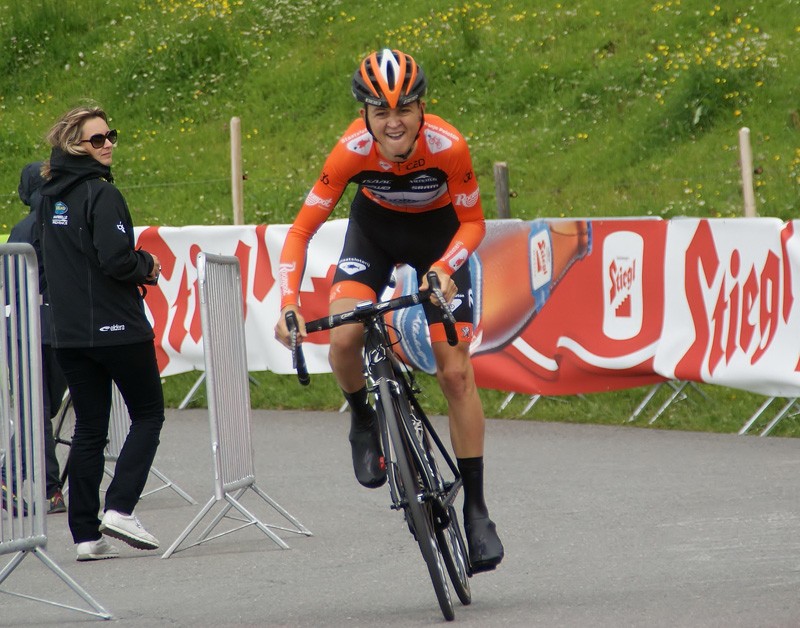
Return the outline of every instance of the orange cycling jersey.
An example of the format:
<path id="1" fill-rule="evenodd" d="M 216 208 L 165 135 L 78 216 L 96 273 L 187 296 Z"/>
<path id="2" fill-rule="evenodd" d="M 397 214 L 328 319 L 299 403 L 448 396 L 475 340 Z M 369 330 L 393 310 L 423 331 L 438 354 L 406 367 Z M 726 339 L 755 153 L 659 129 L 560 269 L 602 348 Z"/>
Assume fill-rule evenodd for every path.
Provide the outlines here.
<path id="1" fill-rule="evenodd" d="M 455 128 L 438 116 L 426 114 L 419 138 L 412 154 L 403 162 L 390 161 L 381 155 L 362 118 L 355 119 L 326 159 L 321 175 L 309 193 L 288 233 L 281 253 L 279 270 L 282 308 L 291 304 L 297 305 L 299 288 L 305 266 L 308 243 L 332 212 L 349 182 L 357 183 L 361 192 L 372 201 L 392 211 L 416 213 L 431 211 L 452 204 L 460 224 L 444 254 L 434 265 L 451 274 L 464 264 L 483 238 L 485 226 L 478 184 L 473 171 L 470 154 L 465 140 Z"/>

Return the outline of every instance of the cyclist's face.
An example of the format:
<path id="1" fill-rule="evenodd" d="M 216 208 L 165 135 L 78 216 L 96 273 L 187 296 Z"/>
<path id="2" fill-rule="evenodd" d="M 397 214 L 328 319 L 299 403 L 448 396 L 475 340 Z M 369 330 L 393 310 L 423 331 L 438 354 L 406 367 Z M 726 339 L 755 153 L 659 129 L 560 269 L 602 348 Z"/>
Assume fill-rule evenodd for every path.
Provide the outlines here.
<path id="1" fill-rule="evenodd" d="M 367 107 L 366 114 L 371 129 L 382 153 L 386 158 L 397 161 L 399 155 L 406 155 L 410 152 L 419 131 L 422 121 L 422 114 L 425 104 L 418 101 L 413 103 L 395 108 L 377 107 L 371 106 Z"/>

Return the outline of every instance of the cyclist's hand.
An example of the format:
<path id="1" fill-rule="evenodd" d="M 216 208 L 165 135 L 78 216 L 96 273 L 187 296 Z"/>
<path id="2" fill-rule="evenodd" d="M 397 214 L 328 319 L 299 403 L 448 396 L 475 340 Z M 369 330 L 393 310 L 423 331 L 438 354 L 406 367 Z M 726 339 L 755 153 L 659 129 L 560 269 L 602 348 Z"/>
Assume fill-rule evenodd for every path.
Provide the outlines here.
<path id="1" fill-rule="evenodd" d="M 304 319 L 295 305 L 288 305 L 282 309 L 277 323 L 275 327 L 275 338 L 285 346 L 291 349 L 291 335 L 286 322 L 286 312 L 293 311 L 296 315 L 298 326 L 298 342 L 301 342 L 307 335 Z"/>
<path id="2" fill-rule="evenodd" d="M 427 272 L 435 272 L 439 280 L 442 292 L 447 303 L 450 303 L 457 293 L 457 287 L 455 283 L 448 274 L 439 268 L 434 266 Z M 419 290 L 426 290 L 429 288 L 427 278 L 425 275 Z M 440 305 L 437 301 L 436 297 L 432 295 L 431 300 L 435 305 Z"/>

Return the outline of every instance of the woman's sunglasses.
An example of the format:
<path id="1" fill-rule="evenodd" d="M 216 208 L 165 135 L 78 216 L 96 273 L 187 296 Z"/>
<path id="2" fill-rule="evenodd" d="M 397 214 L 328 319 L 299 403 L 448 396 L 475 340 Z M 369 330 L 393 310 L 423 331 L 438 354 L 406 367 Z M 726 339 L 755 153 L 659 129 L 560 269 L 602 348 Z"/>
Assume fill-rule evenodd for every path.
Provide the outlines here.
<path id="1" fill-rule="evenodd" d="M 96 134 L 85 140 L 81 140 L 80 143 L 89 142 L 93 148 L 98 149 L 102 148 L 107 140 L 113 145 L 117 143 L 118 134 L 116 129 L 113 129 L 104 134 Z"/>

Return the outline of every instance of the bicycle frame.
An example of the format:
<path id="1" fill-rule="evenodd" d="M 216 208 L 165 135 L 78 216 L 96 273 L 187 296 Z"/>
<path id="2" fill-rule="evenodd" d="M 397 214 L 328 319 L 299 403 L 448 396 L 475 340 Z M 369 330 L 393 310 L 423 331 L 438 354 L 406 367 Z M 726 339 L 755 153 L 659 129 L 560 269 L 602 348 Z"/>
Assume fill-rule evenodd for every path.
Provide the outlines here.
<path id="1" fill-rule="evenodd" d="M 388 312 L 418 304 L 434 294 L 442 308 L 446 334 L 450 345 L 457 345 L 454 320 L 439 287 L 436 273 L 428 273 L 428 279 L 431 290 L 426 293 L 406 295 L 384 302 L 358 304 L 354 310 L 311 321 L 305 326 L 308 332 L 320 331 L 346 324 L 362 324 L 364 328 L 363 368 L 369 391 L 375 393 L 379 427 L 393 509 L 403 511 L 410 530 L 417 541 L 428 569 L 435 592 L 445 619 L 453 620 L 454 612 L 447 581 L 448 575 L 461 602 L 466 605 L 472 601 L 468 579 L 472 574 L 453 503 L 462 484 L 457 466 L 416 398 L 417 389 L 410 369 L 405 366 L 395 352 L 384 317 Z M 287 326 L 290 330 L 293 361 L 300 383 L 306 385 L 310 382 L 301 347 L 297 342 L 297 320 L 293 312 L 286 313 Z M 443 479 L 436 456 L 445 461 L 453 477 L 452 481 Z"/>
<path id="2" fill-rule="evenodd" d="M 401 422 L 418 465 L 428 471 L 422 475 L 424 485 L 421 497 L 422 501 L 431 501 L 437 509 L 445 512 L 454 501 L 462 483 L 458 468 L 416 397 L 413 377 L 408 369 L 395 354 L 382 316 L 377 315 L 365 322 L 365 338 L 364 367 L 369 390 L 377 395 L 379 404 L 381 395 L 393 397 L 401 407 L 407 405 L 397 418 Z M 429 468 L 437 463 L 432 457 L 433 453 L 425 443 L 426 438 L 432 439 L 438 453 L 446 463 L 454 478 L 451 482 L 442 481 L 439 474 Z M 401 508 L 400 500 L 390 484 L 395 509 Z M 386 426 L 382 425 L 382 441 L 391 445 Z"/>

